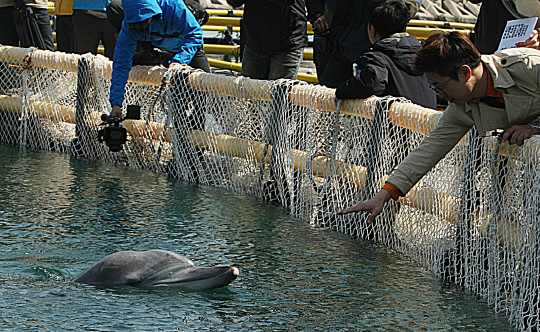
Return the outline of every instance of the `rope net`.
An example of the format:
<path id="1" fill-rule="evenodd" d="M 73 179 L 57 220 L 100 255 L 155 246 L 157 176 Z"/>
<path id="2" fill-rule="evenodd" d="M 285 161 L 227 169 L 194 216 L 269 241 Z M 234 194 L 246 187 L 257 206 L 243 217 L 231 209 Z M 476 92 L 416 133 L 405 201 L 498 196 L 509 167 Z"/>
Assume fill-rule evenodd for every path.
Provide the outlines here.
<path id="1" fill-rule="evenodd" d="M 386 245 L 410 257 L 441 278 L 456 283 L 486 299 L 496 312 L 503 314 L 520 330 L 530 331 L 539 329 L 539 273 L 540 139 L 534 136 L 521 147 L 502 144 L 497 137 L 480 135 L 474 128 L 402 200 L 389 202 L 374 224 L 366 224 L 367 214 L 339 216 L 335 212 L 375 195 L 394 167 L 435 128 L 443 113 L 415 105 L 401 98 L 374 98 L 334 102 L 334 90 L 291 80 L 264 81 L 232 76 L 210 74 L 184 67 L 167 70 L 159 67 L 133 67 L 126 89 L 124 105 L 141 105 L 141 120 L 124 120 L 130 138 L 121 151 L 114 153 L 96 139 L 101 114 L 110 112 L 108 97 L 112 64 L 105 57 L 88 55 L 83 56 L 1 46 L 0 51 L 0 144 L 22 146 L 36 150 L 56 151 L 91 160 L 105 161 L 138 169 L 147 169 L 191 182 L 222 187 L 282 205 L 294 216 L 319 226 Z"/>

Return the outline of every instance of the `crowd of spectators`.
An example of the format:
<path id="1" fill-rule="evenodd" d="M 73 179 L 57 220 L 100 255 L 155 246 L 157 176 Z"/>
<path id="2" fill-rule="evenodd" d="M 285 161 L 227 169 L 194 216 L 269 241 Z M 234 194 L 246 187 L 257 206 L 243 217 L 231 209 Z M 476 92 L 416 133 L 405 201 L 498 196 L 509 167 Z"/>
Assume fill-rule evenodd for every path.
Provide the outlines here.
<path id="1" fill-rule="evenodd" d="M 481 134 L 498 129 L 505 130 L 501 141 L 521 145 L 533 135 L 540 135 L 540 56 L 538 31 L 534 30 L 527 40 L 517 43 L 516 47 L 495 53 L 507 21 L 522 17 L 510 0 L 483 0 L 472 41 L 459 32 L 438 33 L 429 37 L 423 45 L 406 31 L 407 24 L 419 9 L 421 1 L 409 0 L 227 0 L 232 7 L 245 6 L 241 32 L 242 48 L 242 75 L 256 79 L 296 79 L 307 43 L 307 20 L 311 21 L 315 34 L 313 42 L 315 63 L 320 84 L 336 89 L 336 100 L 350 98 L 366 98 L 374 95 L 404 97 L 419 105 L 430 108 L 436 108 L 436 94 L 449 103 L 438 125 L 393 171 L 380 191 L 372 198 L 339 212 L 343 214 L 361 211 L 371 212 L 368 222 L 373 222 L 387 201 L 405 195 L 474 125 Z M 96 54 L 99 41 L 105 46 L 105 55 L 113 60 L 110 100 L 112 108 L 111 116 L 121 117 L 125 86 L 136 53 L 141 53 L 136 63 L 151 64 L 150 53 L 158 48 L 167 60 L 161 64 L 172 66 L 189 66 L 209 72 L 210 68 L 202 47 L 203 35 L 201 26 L 189 4 L 192 0 L 112 0 L 56 0 L 56 20 L 57 46 L 59 51 Z M 46 0 L 0 0 L 0 19 L 4 22 L 0 34 L 0 44 L 18 46 L 23 43 L 13 13 L 22 9 L 30 12 L 42 37 L 41 48 L 55 50 Z"/>
<path id="2" fill-rule="evenodd" d="M 407 24 L 419 9 L 421 1 L 411 0 L 227 0 L 231 6 L 244 8 L 241 33 L 242 47 L 242 75 L 252 78 L 273 80 L 283 78 L 296 79 L 305 48 L 308 44 L 307 21 L 311 21 L 315 34 L 313 42 L 316 68 L 320 84 L 336 89 L 336 100 L 348 98 L 365 98 L 372 95 L 404 97 L 419 105 L 436 108 L 435 92 L 447 99 L 452 110 L 457 99 L 450 98 L 443 86 L 447 89 L 457 80 L 456 73 L 433 71 L 447 80 L 440 88 L 433 84 L 432 70 L 418 70 L 419 54 L 424 54 L 427 47 L 406 32 Z M 99 42 L 104 45 L 105 55 L 113 60 L 111 95 L 112 115 L 121 116 L 124 87 L 135 56 L 136 64 L 153 64 L 150 57 L 156 48 L 165 56 L 166 62 L 161 56 L 159 62 L 167 66 L 187 65 L 209 72 L 210 67 L 202 46 L 203 42 L 202 28 L 191 5 L 193 0 L 83 0 L 55 0 L 57 47 L 59 51 L 97 54 Z M 467 43 L 477 54 L 490 54 L 494 52 L 507 21 L 523 16 L 505 0 L 483 0 L 472 43 Z M 0 35 L 0 44 L 18 46 L 20 41 L 13 12 L 20 9 L 21 4 L 30 10 L 37 23 L 43 42 L 42 48 L 54 51 L 54 42 L 45 0 L 0 0 L 0 18 L 4 20 Z M 538 31 L 534 30 L 529 39 L 517 44 L 518 50 L 528 57 L 535 57 L 538 50 L 524 52 L 521 47 L 539 48 Z M 513 135 L 512 143 L 522 144 L 527 135 Z M 442 39 L 448 43 L 458 40 L 454 33 Z M 495 91 L 504 91 L 502 86 L 494 85 Z M 507 123 L 508 128 L 518 123 Z M 470 88 L 470 84 L 464 84 L 463 88 Z M 498 59 L 505 57 L 499 53 Z"/>

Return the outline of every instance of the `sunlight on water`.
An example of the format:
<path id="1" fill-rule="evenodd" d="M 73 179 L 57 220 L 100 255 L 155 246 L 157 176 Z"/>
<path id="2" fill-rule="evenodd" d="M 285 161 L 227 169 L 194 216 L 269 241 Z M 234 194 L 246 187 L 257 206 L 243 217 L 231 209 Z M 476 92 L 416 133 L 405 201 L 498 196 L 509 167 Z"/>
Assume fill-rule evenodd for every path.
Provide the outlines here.
<path id="1" fill-rule="evenodd" d="M 53 153 L 21 152 L 14 148 L 0 147 L 0 299 L 0 330 L 25 330 L 172 331 L 434 331 L 514 331 L 505 317 L 495 315 L 485 303 L 453 286 L 446 286 L 408 260 L 383 248 L 348 238 L 330 231 L 311 227 L 305 222 L 293 219 L 280 207 L 219 189 L 191 185 L 151 173 L 74 159 Z M 240 276 L 229 287 L 207 292 L 187 292 L 169 288 L 145 289 L 131 287 L 103 288 L 77 284 L 69 281 L 106 255 L 122 250 L 147 250 L 156 248 L 174 251 L 191 258 L 197 266 L 234 265 L 240 268 Z"/>

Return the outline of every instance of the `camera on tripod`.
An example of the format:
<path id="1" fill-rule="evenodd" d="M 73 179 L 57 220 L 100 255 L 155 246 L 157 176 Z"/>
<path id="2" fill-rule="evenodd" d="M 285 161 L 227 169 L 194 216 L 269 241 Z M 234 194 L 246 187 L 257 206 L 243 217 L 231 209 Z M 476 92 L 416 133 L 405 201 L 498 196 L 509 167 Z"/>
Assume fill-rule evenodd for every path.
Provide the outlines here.
<path id="1" fill-rule="evenodd" d="M 140 120 L 140 106 L 134 105 L 128 105 L 126 117 L 122 118 L 116 117 L 112 117 L 112 118 L 105 114 L 102 114 L 101 119 L 103 122 L 99 125 L 104 125 L 105 127 L 98 130 L 98 140 L 100 143 L 105 142 L 111 152 L 117 152 L 123 150 L 123 144 L 125 144 L 127 140 L 127 129 L 121 126 L 121 122 L 127 119 L 136 120 Z"/>

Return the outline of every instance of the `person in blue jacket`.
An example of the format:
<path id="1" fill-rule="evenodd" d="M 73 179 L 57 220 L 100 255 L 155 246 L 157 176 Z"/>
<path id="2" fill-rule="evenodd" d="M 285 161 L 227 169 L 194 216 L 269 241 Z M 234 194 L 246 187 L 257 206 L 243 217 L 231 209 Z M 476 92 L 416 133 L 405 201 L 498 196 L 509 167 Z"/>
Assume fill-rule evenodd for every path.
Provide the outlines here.
<path id="1" fill-rule="evenodd" d="M 123 0 L 122 2 L 125 18 L 118 39 L 114 56 L 110 93 L 110 101 L 112 108 L 110 117 L 122 117 L 122 110 L 125 88 L 132 65 L 133 57 L 138 41 L 150 42 L 155 46 L 173 55 L 168 67 L 179 65 L 202 69 L 207 72 L 211 72 L 208 61 L 202 49 L 203 39 L 202 29 L 194 16 L 182 0 Z"/>

